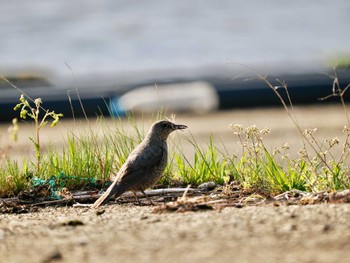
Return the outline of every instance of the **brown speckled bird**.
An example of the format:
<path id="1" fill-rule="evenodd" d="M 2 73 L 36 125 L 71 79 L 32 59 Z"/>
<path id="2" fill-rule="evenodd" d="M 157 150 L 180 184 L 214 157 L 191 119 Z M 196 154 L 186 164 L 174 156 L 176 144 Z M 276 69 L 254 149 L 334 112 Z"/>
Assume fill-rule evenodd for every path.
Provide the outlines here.
<path id="1" fill-rule="evenodd" d="M 92 208 L 96 208 L 106 203 L 113 196 L 117 197 L 127 191 L 132 191 L 136 197 L 135 192 L 141 191 L 146 196 L 144 190 L 153 186 L 161 177 L 165 169 L 167 162 L 168 149 L 167 148 L 167 139 L 170 133 L 176 130 L 188 128 L 186 127 L 188 126 L 175 124 L 169 121 L 158 121 L 153 124 L 150 130 L 144 139 L 131 153 L 119 171 L 114 181 L 106 191 L 92 206 Z"/>

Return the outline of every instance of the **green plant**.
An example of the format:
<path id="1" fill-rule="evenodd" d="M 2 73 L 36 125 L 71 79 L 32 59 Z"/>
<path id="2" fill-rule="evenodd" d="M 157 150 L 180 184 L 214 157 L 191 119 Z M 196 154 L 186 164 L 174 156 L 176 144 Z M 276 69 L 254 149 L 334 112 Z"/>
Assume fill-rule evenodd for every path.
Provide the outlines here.
<path id="1" fill-rule="evenodd" d="M 35 148 L 36 154 L 37 166 L 36 168 L 38 175 L 40 171 L 41 156 L 40 133 L 40 129 L 48 123 L 47 118 L 50 117 L 53 119 L 51 126 L 52 127 L 56 126 L 60 118 L 63 117 L 63 114 L 59 113 L 58 114 L 53 111 L 46 110 L 41 107 L 42 102 L 41 98 L 34 99 L 34 106 L 30 105 L 27 99 L 26 100 L 23 94 L 20 97 L 20 102 L 14 108 L 15 111 L 20 109 L 20 118 L 25 119 L 29 117 L 34 120 L 35 124 L 35 138 L 31 137 L 30 138 Z M 44 114 L 42 118 L 40 118 L 40 109 L 44 111 Z"/>
<path id="2" fill-rule="evenodd" d="M 267 77 L 257 73 L 258 77 L 267 84 L 267 86 L 276 94 L 291 120 L 297 129 L 301 138 L 304 147 L 300 150 L 302 163 L 306 164 L 309 176 L 311 171 L 311 177 L 304 177 L 312 191 L 328 189 L 326 190 L 336 190 L 348 188 L 350 184 L 350 169 L 347 164 L 350 150 L 349 144 L 350 134 L 348 127 L 350 127 L 350 120 L 344 98 L 344 95 L 350 87 L 350 84 L 343 88 L 340 86 L 338 77 L 335 69 L 334 68 L 332 94 L 319 100 L 324 100 L 333 97 L 338 97 L 342 105 L 347 122 L 347 126 L 344 126 L 343 132 L 347 135 L 344 143 L 342 146 L 342 153 L 337 162 L 335 156 L 332 150 L 341 143 L 337 137 L 333 138 L 326 138 L 322 140 L 318 139 L 315 135 L 317 128 L 308 128 L 303 131 L 303 130 L 299 124 L 289 92 L 287 84 L 283 81 L 277 80 L 277 85 L 273 85 L 267 78 Z M 287 95 L 287 99 L 284 99 L 278 91 L 279 89 L 283 89 Z"/>

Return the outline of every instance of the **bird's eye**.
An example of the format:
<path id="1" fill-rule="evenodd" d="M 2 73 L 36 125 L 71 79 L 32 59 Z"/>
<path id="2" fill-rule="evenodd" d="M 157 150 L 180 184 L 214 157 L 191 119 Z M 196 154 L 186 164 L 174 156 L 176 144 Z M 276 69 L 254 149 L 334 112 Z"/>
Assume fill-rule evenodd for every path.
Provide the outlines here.
<path id="1" fill-rule="evenodd" d="M 163 128 L 167 128 L 168 127 L 167 123 L 163 123 L 162 126 Z"/>

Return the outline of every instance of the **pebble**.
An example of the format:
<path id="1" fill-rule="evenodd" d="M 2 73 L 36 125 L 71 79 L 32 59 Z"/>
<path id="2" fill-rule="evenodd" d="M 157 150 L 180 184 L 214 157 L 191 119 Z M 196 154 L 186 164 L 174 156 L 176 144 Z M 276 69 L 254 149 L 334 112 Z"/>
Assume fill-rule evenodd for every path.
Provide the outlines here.
<path id="1" fill-rule="evenodd" d="M 198 187 L 199 190 L 204 191 L 210 191 L 215 189 L 216 185 L 216 183 L 214 182 L 207 182 L 200 184 Z"/>

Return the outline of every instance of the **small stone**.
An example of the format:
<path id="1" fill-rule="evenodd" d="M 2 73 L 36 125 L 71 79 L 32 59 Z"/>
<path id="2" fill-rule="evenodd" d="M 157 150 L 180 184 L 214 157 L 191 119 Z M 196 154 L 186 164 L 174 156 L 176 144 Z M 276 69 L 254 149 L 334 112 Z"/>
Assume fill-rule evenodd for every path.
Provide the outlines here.
<path id="1" fill-rule="evenodd" d="M 294 219 L 298 217 L 297 216 L 295 213 L 291 213 L 290 218 Z"/>
<path id="2" fill-rule="evenodd" d="M 332 229 L 332 225 L 330 224 L 325 224 L 323 227 L 323 232 L 328 232 Z"/>
<path id="3" fill-rule="evenodd" d="M 44 263 L 48 263 L 62 260 L 63 258 L 63 257 L 60 251 L 58 250 L 54 250 L 51 254 L 46 257 L 42 262 Z"/>
<path id="4" fill-rule="evenodd" d="M 75 219 L 76 220 L 72 219 L 74 220 L 69 220 L 65 222 L 62 223 L 62 226 L 72 226 L 76 227 L 74 226 L 84 225 L 84 223 L 82 221 Z"/>
<path id="5" fill-rule="evenodd" d="M 199 190 L 204 191 L 210 191 L 215 189 L 216 185 L 216 183 L 214 182 L 207 182 L 200 184 L 198 187 Z"/>
<path id="6" fill-rule="evenodd" d="M 96 213 L 97 216 L 99 216 L 105 213 L 105 212 L 104 208 L 103 210 L 98 210 Z"/>
<path id="7" fill-rule="evenodd" d="M 296 231 L 298 228 L 296 224 L 292 224 L 290 230 L 292 231 Z"/>

